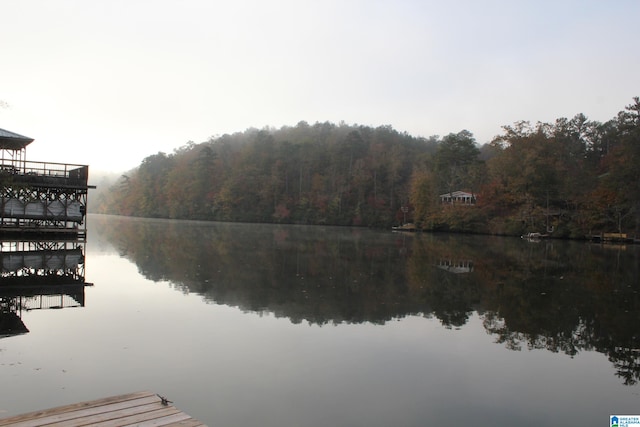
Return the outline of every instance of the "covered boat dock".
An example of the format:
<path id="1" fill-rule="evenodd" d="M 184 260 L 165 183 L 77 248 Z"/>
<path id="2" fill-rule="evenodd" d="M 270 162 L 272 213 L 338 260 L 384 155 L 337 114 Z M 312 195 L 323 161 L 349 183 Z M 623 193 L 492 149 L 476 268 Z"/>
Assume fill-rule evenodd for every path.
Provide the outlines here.
<path id="1" fill-rule="evenodd" d="M 85 219 L 87 208 L 87 199 L 88 189 L 96 187 L 88 186 L 88 165 L 83 165 L 33 161 L 26 161 L 26 147 L 35 140 L 0 128 L 0 234 L 7 235 L 84 237 L 86 233 Z"/>

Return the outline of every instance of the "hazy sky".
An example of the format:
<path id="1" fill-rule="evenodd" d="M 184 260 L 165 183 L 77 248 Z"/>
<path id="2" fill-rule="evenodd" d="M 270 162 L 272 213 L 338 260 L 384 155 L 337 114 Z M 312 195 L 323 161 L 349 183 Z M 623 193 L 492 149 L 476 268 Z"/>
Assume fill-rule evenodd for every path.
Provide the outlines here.
<path id="1" fill-rule="evenodd" d="M 89 164 L 92 170 L 124 171 L 138 165 L 144 157 L 162 151 L 168 153 L 190 141 L 203 142 L 212 136 L 258 128 L 328 121 L 373 126 L 388 125 L 416 136 L 444 135 L 466 129 L 472 132 L 479 143 L 487 142 L 505 126 L 519 120 L 548 121 L 583 113 L 592 120 L 607 121 L 640 94 L 640 0 L 521 1 L 461 0 L 226 0 L 0 0 L 0 100 L 6 104 L 0 111 L 0 127 L 36 139 L 27 150 L 27 159 Z"/>

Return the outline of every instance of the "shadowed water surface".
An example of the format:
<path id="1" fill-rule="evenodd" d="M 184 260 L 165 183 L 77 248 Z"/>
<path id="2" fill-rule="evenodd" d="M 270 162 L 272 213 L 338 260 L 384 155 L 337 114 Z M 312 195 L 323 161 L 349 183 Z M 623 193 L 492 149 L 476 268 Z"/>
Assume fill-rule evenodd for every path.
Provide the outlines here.
<path id="1" fill-rule="evenodd" d="M 518 425 L 522 426 L 607 425 L 610 414 L 640 413 L 639 248 L 559 241 L 531 242 L 514 238 L 426 234 L 403 234 L 355 228 L 206 223 L 91 216 L 82 272 L 93 286 L 85 288 L 81 304 L 68 304 L 62 309 L 11 309 L 16 300 L 3 290 L 3 319 L 19 320 L 26 329 L 0 338 L 0 417 L 115 394 L 147 389 L 168 396 L 179 408 L 212 426 L 330 426 Z M 4 270 L 2 279 L 5 284 L 24 273 Z"/>

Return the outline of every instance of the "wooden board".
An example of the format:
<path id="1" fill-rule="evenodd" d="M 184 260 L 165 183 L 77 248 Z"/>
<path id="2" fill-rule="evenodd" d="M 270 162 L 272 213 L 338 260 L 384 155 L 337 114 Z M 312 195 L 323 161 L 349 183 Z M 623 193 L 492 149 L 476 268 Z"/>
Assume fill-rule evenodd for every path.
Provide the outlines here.
<path id="1" fill-rule="evenodd" d="M 166 426 L 207 427 L 203 423 L 182 412 L 169 403 L 165 403 L 157 394 L 145 391 L 116 396 L 38 411 L 6 418 L 0 420 L 0 427 L 35 427 L 39 426 L 56 427 L 73 427 L 88 426 L 111 427 L 136 426 Z"/>

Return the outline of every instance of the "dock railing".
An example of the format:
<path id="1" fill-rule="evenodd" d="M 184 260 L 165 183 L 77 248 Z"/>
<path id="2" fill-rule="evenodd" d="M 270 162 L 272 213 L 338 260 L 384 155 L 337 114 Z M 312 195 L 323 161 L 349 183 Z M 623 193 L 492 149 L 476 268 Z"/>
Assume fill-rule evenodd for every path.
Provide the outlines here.
<path id="1" fill-rule="evenodd" d="M 88 165 L 71 164 L 51 162 L 25 161 L 11 161 L 3 160 L 0 164 L 0 177 L 11 177 L 14 182 L 34 185 L 61 186 L 77 188 L 86 188 L 88 180 Z"/>

